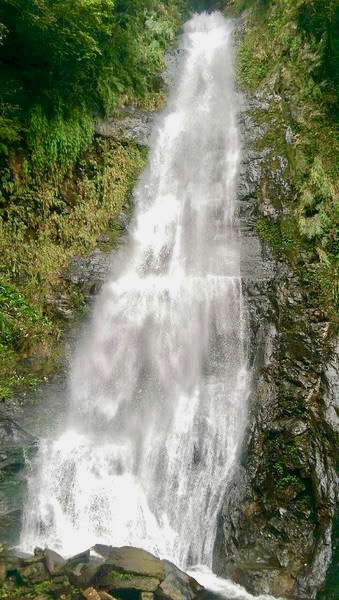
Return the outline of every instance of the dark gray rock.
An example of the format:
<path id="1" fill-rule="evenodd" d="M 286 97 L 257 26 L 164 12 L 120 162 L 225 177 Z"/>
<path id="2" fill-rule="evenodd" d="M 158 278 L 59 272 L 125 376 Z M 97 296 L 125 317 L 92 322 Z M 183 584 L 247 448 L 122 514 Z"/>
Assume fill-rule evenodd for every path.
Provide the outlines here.
<path id="1" fill-rule="evenodd" d="M 76 586 L 84 589 L 84 588 L 88 587 L 95 578 L 100 568 L 103 564 L 105 560 L 103 557 L 97 556 L 89 549 L 79 554 L 74 556 L 67 560 L 66 564 L 64 564 L 60 572 L 62 573 L 66 573 L 71 583 Z"/>
<path id="2" fill-rule="evenodd" d="M 83 589 L 88 587 L 92 582 L 96 580 L 97 575 L 102 563 L 101 559 L 90 558 L 88 562 L 80 562 L 71 566 L 68 564 L 64 569 L 68 576 L 70 582 L 74 585 Z"/>
<path id="3" fill-rule="evenodd" d="M 164 600 L 194 600 L 203 589 L 193 578 L 180 570 L 174 565 L 168 561 L 164 560 L 162 562 L 165 568 L 166 577 L 161 583 L 159 587 L 163 595 Z"/>
<path id="4" fill-rule="evenodd" d="M 46 548 L 44 551 L 44 561 L 49 573 L 53 576 L 58 574 L 64 568 L 66 564 L 66 560 L 60 555 L 56 552 L 50 549 Z"/>
<path id="5" fill-rule="evenodd" d="M 220 518 L 215 549 L 214 566 L 217 573 L 238 581 L 254 594 L 264 592 L 289 598 L 312 599 L 322 584 L 331 554 L 331 524 L 334 512 L 336 491 L 333 455 L 333 431 L 324 418 L 327 406 L 333 405 L 332 388 L 326 384 L 326 368 L 332 352 L 331 345 L 313 325 L 311 316 L 306 309 L 298 282 L 284 270 L 278 269 L 274 281 L 250 283 L 244 286 L 252 332 L 251 356 L 255 370 L 261 374 L 256 379 L 250 404 L 250 422 L 241 467 L 227 492 Z M 327 400 L 330 389 L 332 400 Z"/>
<path id="6" fill-rule="evenodd" d="M 195 600 L 204 589 L 191 577 L 181 571 L 171 563 L 167 561 L 161 561 L 150 553 L 141 549 L 130 547 L 114 548 L 109 546 L 97 545 L 92 548 L 96 553 L 105 558 L 105 563 L 100 566 L 91 582 L 94 587 L 106 590 L 113 594 L 126 590 L 133 592 L 142 592 L 144 598 L 151 598 L 154 592 L 154 598 L 165 600 Z"/>
<path id="7" fill-rule="evenodd" d="M 153 593 L 158 589 L 160 582 L 159 580 L 153 577 L 149 577 L 144 575 L 127 574 L 106 570 L 106 572 L 101 571 L 100 574 L 98 573 L 93 581 L 95 586 L 109 590 L 111 593 L 120 595 L 120 592 L 125 590 L 131 592 L 140 592 Z"/>
<path id="8" fill-rule="evenodd" d="M 155 117 L 155 114 L 131 107 L 120 109 L 112 118 L 108 118 L 104 120 L 100 120 L 96 123 L 95 130 L 98 135 L 105 137 L 119 137 L 119 141 L 123 138 L 134 141 L 141 145 L 149 145 L 149 142 Z"/>
<path id="9" fill-rule="evenodd" d="M 0 564 L 2 568 L 2 573 L 6 574 L 11 571 L 22 566 L 24 564 L 23 561 L 24 558 L 28 558 L 30 555 L 21 552 L 15 551 L 7 551 L 4 546 L 0 546 Z"/>
<path id="10" fill-rule="evenodd" d="M 92 551 L 103 558 L 105 560 L 107 560 L 114 549 L 114 548 L 115 547 L 102 544 L 97 544 L 91 548 Z"/>
<path id="11" fill-rule="evenodd" d="M 76 555 L 68 559 L 65 566 L 65 570 L 72 568 L 78 565 L 79 564 L 85 564 L 89 562 L 91 558 L 91 552 L 89 548 L 88 550 L 87 550 Z"/>
<path id="12" fill-rule="evenodd" d="M 60 318 L 67 320 L 72 320 L 74 317 L 74 312 L 71 306 L 70 298 L 65 294 L 57 291 L 54 294 L 46 295 L 45 301 L 47 306 L 51 308 L 56 315 Z"/>
<path id="13" fill-rule="evenodd" d="M 112 570 L 123 573 L 132 573 L 136 575 L 145 576 L 155 578 L 161 581 L 165 578 L 165 568 L 161 561 L 150 553 L 141 549 L 125 546 L 127 547 L 116 548 L 112 548 L 109 553 L 105 563 L 105 572 L 107 566 Z M 101 553 L 106 551 L 101 548 Z"/>
<path id="14" fill-rule="evenodd" d="M 110 272 L 112 263 L 112 258 L 115 253 L 113 252 L 103 252 L 98 249 L 88 256 L 76 256 L 72 258 L 69 268 L 66 272 L 62 273 L 62 277 L 72 283 L 81 287 L 84 292 L 90 294 L 93 286 L 98 285 L 99 288 L 107 278 Z"/>
<path id="15" fill-rule="evenodd" d="M 37 445 L 36 439 L 28 433 L 17 423 L 10 417 L 0 414 L 0 538 L 3 543 L 10 544 L 14 542 L 20 530 L 23 495 L 24 495 L 26 487 L 26 478 L 24 473 L 24 469 L 26 462 L 26 457 L 31 456 L 36 451 Z"/>
<path id="16" fill-rule="evenodd" d="M 167 561 L 161 561 L 151 554 L 139 548 L 127 547 L 117 548 L 100 544 L 65 561 L 61 556 L 49 549 L 36 549 L 34 555 L 9 552 L 0 547 L 0 579 L 6 598 L 11 598 L 11 592 L 15 598 L 32 598 L 35 591 L 40 593 L 40 589 L 33 587 L 42 583 L 48 597 L 63 598 L 79 598 L 79 593 L 88 598 L 106 600 L 119 598 L 124 599 L 128 598 L 139 600 L 218 600 L 216 595 L 201 596 L 204 590 L 194 579 L 181 571 Z"/>

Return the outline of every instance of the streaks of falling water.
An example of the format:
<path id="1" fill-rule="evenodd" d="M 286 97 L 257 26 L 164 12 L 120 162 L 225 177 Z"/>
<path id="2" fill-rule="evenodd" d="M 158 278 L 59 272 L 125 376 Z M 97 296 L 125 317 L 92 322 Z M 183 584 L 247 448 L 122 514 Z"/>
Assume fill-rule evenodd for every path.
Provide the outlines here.
<path id="1" fill-rule="evenodd" d="M 233 87 L 232 24 L 218 13 L 195 15 L 186 25 L 181 41 L 182 57 L 177 80 L 166 111 L 160 116 L 153 137 L 148 168 L 141 177 L 135 191 L 136 212 L 127 249 L 114 266 L 113 275 L 99 297 L 88 332 L 80 344 L 71 374 L 69 418 L 59 436 L 42 441 L 35 470 L 31 477 L 20 546 L 27 549 L 46 545 L 69 555 L 99 542 L 143 547 L 184 567 L 197 563 L 211 566 L 217 516 L 244 429 L 248 380 L 245 345 L 246 331 L 239 266 L 239 250 L 235 219 L 235 189 L 240 150 L 236 119 L 236 101 Z"/>

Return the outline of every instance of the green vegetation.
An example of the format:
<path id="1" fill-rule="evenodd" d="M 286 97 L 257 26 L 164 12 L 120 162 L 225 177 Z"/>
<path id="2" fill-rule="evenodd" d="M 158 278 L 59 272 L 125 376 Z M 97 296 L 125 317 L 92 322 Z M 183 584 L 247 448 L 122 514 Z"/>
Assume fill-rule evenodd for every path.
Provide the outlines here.
<path id="1" fill-rule="evenodd" d="M 305 449 L 298 445 L 295 439 L 289 437 L 287 433 L 283 433 L 271 432 L 268 437 L 267 444 L 269 451 L 269 459 L 270 463 L 268 468 L 269 480 L 268 485 L 272 488 L 273 494 L 279 504 L 283 504 L 287 505 L 293 502 L 297 511 L 302 512 L 309 511 L 312 506 L 312 503 L 308 488 L 307 481 L 303 472 L 305 466 L 303 454 L 305 453 Z"/>
<path id="2" fill-rule="evenodd" d="M 16 361 L 17 352 L 24 351 L 25 347 L 35 345 L 42 342 L 45 336 L 55 334 L 55 329 L 49 319 L 41 314 L 41 312 L 31 305 L 26 302 L 22 295 L 14 285 L 10 284 L 8 276 L 0 273 L 0 304 L 1 308 L 0 319 L 0 366 L 3 373 L 7 372 L 7 376 L 0 384 L 0 398 L 6 397 L 10 392 L 12 388 L 19 387 L 33 387 L 37 384 L 38 380 L 33 374 L 23 373 L 19 374 L 12 368 Z"/>
<path id="3" fill-rule="evenodd" d="M 130 573 L 122 572 L 114 570 L 113 569 L 110 573 L 110 576 L 114 579 L 116 579 L 124 581 L 130 581 L 132 580 L 137 576 Z"/>
<path id="4" fill-rule="evenodd" d="M 126 143 L 96 138 L 90 148 L 76 164 L 67 178 L 58 184 L 47 180 L 34 187 L 25 188 L 19 181 L 13 189 L 13 196 L 18 200 L 7 207 L 7 219 L 0 222 L 0 248 L 2 268 L 0 275 L 0 365 L 3 378 L 0 387 L 0 397 L 6 397 L 13 390 L 37 383 L 37 374 L 29 363 L 27 369 L 16 363 L 34 354 L 42 357 L 45 371 L 38 374 L 44 375 L 53 370 L 58 357 L 57 353 L 62 325 L 48 300 L 53 294 L 62 292 L 72 307 L 79 305 L 79 298 L 76 292 L 57 276 L 72 256 L 86 252 L 93 248 L 100 233 L 110 229 L 114 235 L 114 217 L 128 200 L 133 183 L 145 164 L 145 151 L 132 142 Z"/>
<path id="5" fill-rule="evenodd" d="M 24 148 L 27 152 L 30 165 L 39 176 L 56 168 L 64 172 L 89 144 L 93 136 L 93 116 L 109 114 L 118 104 L 145 97 L 154 87 L 154 78 L 162 67 L 164 50 L 174 37 L 179 15 L 179 2 L 137 2 L 129 0 L 81 0 L 75 4 L 66 0 L 42 0 L 3 0 L 0 9 L 0 66 L 1 70 L 0 103 L 2 142 L 2 154 L 7 154 L 15 148 Z"/>
<path id="6" fill-rule="evenodd" d="M 114 236 L 114 217 L 129 200 L 132 186 L 145 163 L 145 151 L 134 143 L 116 140 L 102 140 L 94 135 L 94 121 L 129 103 L 152 110 L 164 99 L 159 79 L 165 51 L 174 38 L 182 18 L 184 1 L 81 0 L 75 4 L 67 0 L 4 0 L 0 7 L 0 379 L 0 398 L 6 398 L 15 390 L 36 385 L 40 377 L 54 370 L 57 363 L 62 323 L 48 299 L 61 292 L 72 308 L 82 305 L 79 293 L 60 279 L 59 274 L 73 255 L 85 253 L 94 248 L 99 233 L 110 230 Z M 32 367 L 31 358 L 38 357 L 40 366 Z"/>
<path id="7" fill-rule="evenodd" d="M 0 317 L 1 330 L 0 347 L 0 352 L 3 352 L 6 347 L 11 346 L 14 348 L 22 344 L 22 338 L 28 337 L 27 327 L 31 324 L 35 324 L 39 323 L 48 324 L 48 320 L 44 317 L 34 308 L 27 304 L 15 287 L 7 283 L 5 277 L 0 283 L 0 301 L 4 311 Z"/>
<path id="8" fill-rule="evenodd" d="M 256 224 L 257 231 L 261 238 L 270 244 L 274 250 L 278 251 L 282 250 L 290 256 L 294 255 L 296 250 L 294 237 L 295 235 L 295 230 L 293 230 L 293 224 L 290 219 L 281 219 L 278 223 L 264 218 L 258 218 Z"/>
<path id="9" fill-rule="evenodd" d="M 269 71 L 267 62 L 260 48 L 256 51 L 255 60 L 253 60 L 253 50 L 249 43 L 244 43 L 239 47 L 238 58 L 239 80 L 250 89 L 256 89 L 259 84 L 264 80 Z"/>
<path id="10" fill-rule="evenodd" d="M 20 600 L 24 598 L 28 600 L 45 600 L 54 599 L 58 597 L 63 597 L 68 599 L 66 600 L 77 600 L 83 596 L 81 590 L 75 586 L 72 587 L 67 577 L 59 576 L 58 579 L 42 581 L 38 583 L 24 583 L 13 576 L 14 577 L 7 579 L 0 589 L 0 599 L 15 600 Z"/>
<path id="11" fill-rule="evenodd" d="M 238 76 L 240 84 L 251 91 L 267 87 L 271 100 L 270 107 L 258 111 L 258 121 L 264 122 L 269 128 L 259 146 L 272 149 L 264 167 L 269 181 L 277 154 L 288 157 L 289 162 L 287 175 L 292 191 L 286 198 L 274 197 L 274 190 L 270 190 L 269 198 L 280 211 L 278 222 L 272 222 L 267 218 L 259 218 L 257 225 L 258 234 L 269 243 L 275 252 L 286 254 L 299 272 L 306 287 L 310 292 L 310 305 L 323 304 L 333 318 L 338 297 L 338 243 L 337 238 L 338 216 L 338 84 L 339 62 L 339 11 L 335 0 L 273 0 L 269 2 L 232 0 L 228 6 L 235 12 L 251 7 L 248 23 L 239 47 L 238 62 Z M 292 141 L 286 139 L 287 126 L 291 126 Z"/>

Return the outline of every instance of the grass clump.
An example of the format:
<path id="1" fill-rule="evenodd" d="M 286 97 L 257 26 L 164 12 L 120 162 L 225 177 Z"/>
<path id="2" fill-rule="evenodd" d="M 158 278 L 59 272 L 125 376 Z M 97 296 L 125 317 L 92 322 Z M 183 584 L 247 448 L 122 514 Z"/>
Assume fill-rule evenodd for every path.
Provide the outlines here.
<path id="1" fill-rule="evenodd" d="M 289 256 L 293 256 L 296 250 L 294 236 L 295 238 L 295 223 L 289 218 L 282 219 L 278 222 L 274 222 L 265 218 L 257 218 L 256 227 L 258 233 L 261 238 L 270 244 L 274 251 L 278 252 L 283 251 Z"/>

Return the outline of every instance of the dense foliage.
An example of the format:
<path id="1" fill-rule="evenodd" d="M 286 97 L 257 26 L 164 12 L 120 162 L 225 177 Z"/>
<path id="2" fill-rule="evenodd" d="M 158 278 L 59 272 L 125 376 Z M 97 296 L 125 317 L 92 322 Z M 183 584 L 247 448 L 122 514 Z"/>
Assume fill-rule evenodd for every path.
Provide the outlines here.
<path id="1" fill-rule="evenodd" d="M 339 6 L 336 0 L 305 0 L 299 3 L 297 13 L 297 22 L 300 29 L 304 33 L 307 38 L 317 43 L 320 60 L 318 65 L 314 66 L 313 73 L 313 77 L 321 82 L 324 81 L 331 82 L 338 96 L 339 90 Z M 338 105 L 335 106 L 337 111 Z"/>
<path id="2" fill-rule="evenodd" d="M 57 162 L 66 167 L 88 144 L 92 134 L 91 116 L 101 114 L 106 114 L 115 107 L 123 95 L 130 97 L 141 97 L 151 90 L 154 77 L 161 67 L 162 52 L 173 36 L 177 12 L 175 3 L 141 2 L 132 2 L 128 0 L 80 0 L 75 3 L 68 0 L 3 0 L 0 7 L 0 70 L 1 150 L 3 154 L 25 145 L 31 153 L 36 170 L 52 168 Z"/>

